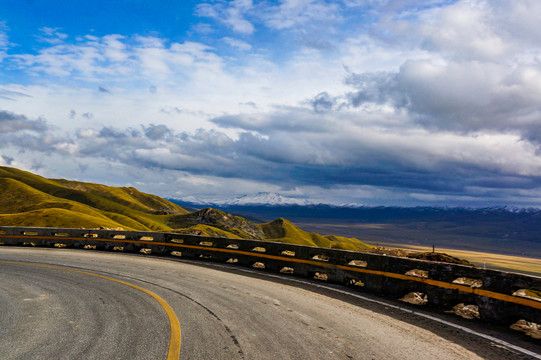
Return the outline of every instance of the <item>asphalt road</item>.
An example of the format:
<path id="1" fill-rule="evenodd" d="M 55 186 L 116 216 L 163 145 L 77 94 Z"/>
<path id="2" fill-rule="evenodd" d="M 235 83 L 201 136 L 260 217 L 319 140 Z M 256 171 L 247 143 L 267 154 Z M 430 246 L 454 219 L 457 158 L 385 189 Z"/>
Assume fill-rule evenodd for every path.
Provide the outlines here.
<path id="1" fill-rule="evenodd" d="M 313 285 L 218 266 L 140 256 L 79 250 L 0 247 L 0 359 L 166 359 L 171 343 L 170 323 L 178 318 L 181 330 L 181 359 L 489 359 L 527 359 L 531 357 L 505 346 L 413 314 Z M 538 354 L 541 346 L 504 332 L 501 336 L 507 337 Z M 480 325 L 459 319 L 453 321 L 480 331 L 490 331 Z M 170 306 L 174 313 L 169 315 L 162 304 L 148 294 L 154 294 Z"/>

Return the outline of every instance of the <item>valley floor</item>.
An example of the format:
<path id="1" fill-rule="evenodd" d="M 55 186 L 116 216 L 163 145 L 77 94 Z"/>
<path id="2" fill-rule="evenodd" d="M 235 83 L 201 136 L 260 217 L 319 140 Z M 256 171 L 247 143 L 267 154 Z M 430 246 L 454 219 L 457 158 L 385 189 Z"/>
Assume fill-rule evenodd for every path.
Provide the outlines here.
<path id="1" fill-rule="evenodd" d="M 517 272 L 541 276 L 541 259 L 537 258 L 518 256 L 497 254 L 486 252 L 482 252 L 441 248 L 436 248 L 436 251 L 445 253 L 455 257 L 467 260 L 479 267 L 483 267 L 505 271 Z M 422 246 L 416 246 L 392 243 L 381 243 L 379 244 L 388 247 L 397 247 L 417 251 L 432 251 L 432 247 Z"/>
<path id="2" fill-rule="evenodd" d="M 486 237 L 457 237 L 443 233 L 439 236 L 423 231 L 408 231 L 395 225 L 383 224 L 367 224 L 341 223 L 302 221 L 298 220 L 294 223 L 305 230 L 321 232 L 321 234 L 332 233 L 337 235 L 354 237 L 370 245 L 418 251 L 432 251 L 433 244 L 437 252 L 442 252 L 455 257 L 467 260 L 479 267 L 515 272 L 519 272 L 537 276 L 541 276 L 541 243 L 535 242 L 513 241 L 513 243 L 504 242 Z"/>

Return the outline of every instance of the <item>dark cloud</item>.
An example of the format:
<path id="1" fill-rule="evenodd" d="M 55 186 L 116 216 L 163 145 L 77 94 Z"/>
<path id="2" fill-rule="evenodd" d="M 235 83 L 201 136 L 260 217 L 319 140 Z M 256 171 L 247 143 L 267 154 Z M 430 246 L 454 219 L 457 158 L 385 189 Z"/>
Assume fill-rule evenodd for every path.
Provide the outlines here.
<path id="1" fill-rule="evenodd" d="M 111 92 L 107 89 L 103 87 L 99 86 L 101 87 L 98 87 L 98 91 L 102 93 L 106 93 L 110 94 Z"/>
<path id="2" fill-rule="evenodd" d="M 345 83 L 357 89 L 357 91 L 347 94 L 346 96 L 351 106 L 358 107 L 367 103 L 373 103 L 382 104 L 389 103 L 397 107 L 406 106 L 408 103 L 408 99 L 402 91 L 397 80 L 397 74 L 389 72 L 376 72 L 372 73 L 351 74 L 345 78 Z"/>
<path id="3" fill-rule="evenodd" d="M 3 155 L 1 155 L 1 157 L 4 163 L 8 165 L 11 165 L 13 163 L 14 159 L 14 158 L 9 156 Z"/>
<path id="4" fill-rule="evenodd" d="M 131 152 L 142 147 L 152 146 L 152 144 L 145 145 L 145 139 L 140 131 L 131 128 L 125 129 L 120 129 L 109 126 L 110 127 L 104 127 L 98 130 L 90 129 L 79 129 L 76 133 L 76 137 L 74 141 L 77 145 L 78 155 L 86 157 L 94 157 L 120 161 L 124 161 L 130 157 Z"/>
<path id="5" fill-rule="evenodd" d="M 82 115 L 84 118 L 89 119 L 89 120 L 94 118 L 94 117 L 93 113 L 89 112 L 85 112 L 87 113 L 83 113 Z"/>
<path id="6" fill-rule="evenodd" d="M 0 132 L 4 134 L 18 132 L 24 130 L 29 130 L 37 132 L 44 132 L 48 130 L 48 127 L 44 119 L 31 120 L 26 117 L 27 116 L 15 114 L 11 112 L 5 111 L 0 110 Z"/>
<path id="7" fill-rule="evenodd" d="M 425 154 L 424 144 L 415 139 L 406 139 L 402 144 L 399 136 L 387 140 L 373 139 L 376 135 L 359 136 L 349 129 L 334 129 L 326 134 L 315 132 L 299 136 L 300 131 L 280 130 L 263 122 L 257 129 L 261 134 L 244 132 L 235 140 L 221 132 L 209 130 L 199 130 L 193 133 L 176 133 L 163 125 L 151 125 L 143 127 L 143 132 L 131 129 L 119 129 L 108 127 L 81 134 L 77 141 L 79 156 L 108 159 L 138 168 L 147 168 L 185 172 L 189 174 L 241 179 L 277 184 L 285 188 L 293 188 L 299 186 L 315 186 L 329 189 L 338 186 L 369 186 L 430 194 L 481 197 L 492 189 L 506 189 L 510 192 L 539 188 L 541 177 L 532 175 L 524 175 L 477 160 L 487 149 L 482 147 L 462 150 L 472 152 L 469 160 L 458 157 L 448 157 L 443 154 Z M 324 114 L 319 115 L 307 110 L 306 114 L 312 114 L 312 122 L 327 121 Z M 300 111 L 295 110 L 289 116 L 299 115 Z M 478 194 L 477 188 L 487 189 Z"/>
<path id="8" fill-rule="evenodd" d="M 388 128 L 380 129 L 378 123 L 352 122 L 341 117 L 340 112 L 332 110 L 318 113 L 309 108 L 280 108 L 273 114 L 260 115 L 255 119 L 241 115 L 215 118 L 214 123 L 242 130 L 235 139 L 217 130 L 200 130 L 190 133 L 177 133 L 163 124 L 142 126 L 142 130 L 127 128 L 104 127 L 97 129 L 80 129 L 72 139 L 59 139 L 47 134 L 23 132 L 10 137 L 8 142 L 21 150 L 66 155 L 82 164 L 101 159 L 135 169 L 149 168 L 158 171 L 180 171 L 186 174 L 245 180 L 277 185 L 283 188 L 309 187 L 332 189 L 338 186 L 368 186 L 387 189 L 394 193 L 416 192 L 422 196 L 467 196 L 472 198 L 497 197 L 498 190 L 509 194 L 520 194 L 525 191 L 540 189 L 541 176 L 536 175 L 535 166 L 541 168 L 541 164 L 525 149 L 518 147 L 498 151 L 498 147 L 477 138 L 463 135 L 450 138 L 448 134 L 428 133 L 420 137 L 414 132 Z M 435 151 L 430 141 L 439 144 Z"/>
<path id="9" fill-rule="evenodd" d="M 243 102 L 239 103 L 239 105 L 244 106 L 245 106 L 253 108 L 257 108 L 257 106 L 255 102 L 251 101 L 247 102 Z"/>
<path id="10" fill-rule="evenodd" d="M 31 170 L 36 172 L 40 171 L 44 167 L 43 163 L 37 161 L 33 161 L 32 165 L 31 166 Z"/>
<path id="11" fill-rule="evenodd" d="M 152 124 L 147 127 L 143 127 L 143 130 L 145 134 L 145 136 L 152 140 L 160 140 L 164 138 L 172 133 L 171 129 L 164 125 L 156 125 Z"/>
<path id="12" fill-rule="evenodd" d="M 160 109 L 160 113 L 171 114 L 181 114 L 185 112 L 185 110 L 183 110 L 177 107 L 165 107 Z"/>
<path id="13" fill-rule="evenodd" d="M 251 131 L 260 131 L 265 132 L 274 130 L 288 132 L 325 132 L 334 126 L 334 122 L 332 118 L 318 117 L 316 122 L 316 118 L 312 112 L 307 112 L 306 109 L 297 107 L 279 107 L 276 111 L 268 113 L 262 113 L 227 115 L 214 118 L 210 121 L 223 128 L 236 128 Z"/>
<path id="14" fill-rule="evenodd" d="M 51 153 L 55 152 L 65 154 L 66 152 L 66 145 L 72 142 L 72 140 L 56 136 L 52 134 L 53 129 L 51 129 L 43 117 L 36 120 L 29 120 L 26 116 L 4 111 L 0 111 L 0 147 L 6 147 L 11 146 L 19 149 L 19 151 L 34 151 L 44 153 Z"/>
<path id="15" fill-rule="evenodd" d="M 312 99 L 307 102 L 313 107 L 315 112 L 324 112 L 332 110 L 337 104 L 339 100 L 335 97 L 331 97 L 327 92 L 321 92 Z"/>
<path id="16" fill-rule="evenodd" d="M 518 66 L 511 69 L 502 65 L 473 62 L 469 63 L 450 63 L 446 65 L 435 65 L 429 61 L 409 61 L 404 64 L 397 73 L 376 73 L 350 74 L 345 82 L 358 90 L 345 95 L 354 109 L 370 103 L 381 105 L 387 104 L 407 111 L 410 121 L 420 124 L 428 129 L 453 131 L 465 133 L 489 130 L 505 133 L 520 133 L 523 138 L 541 143 L 541 98 L 533 95 L 539 87 L 538 83 L 541 79 L 541 66 Z"/>
<path id="17" fill-rule="evenodd" d="M 211 131 L 200 130 L 192 134 L 185 133 L 173 134 L 171 130 L 163 125 L 151 125 L 144 128 L 144 133 L 131 129 L 116 129 L 109 127 L 91 131 L 90 130 L 80 131 L 78 137 L 79 155 L 89 157 L 100 157 L 139 167 L 150 167 L 164 169 L 188 171 L 195 174 L 219 173 L 227 177 L 233 176 L 239 167 L 235 166 L 233 141 L 224 134 Z"/>
<path id="18" fill-rule="evenodd" d="M 97 137 L 102 138 L 107 138 L 116 140 L 120 140 L 130 138 L 136 138 L 141 136 L 141 134 L 138 130 L 134 129 L 117 129 L 113 127 L 104 127 L 98 132 Z"/>

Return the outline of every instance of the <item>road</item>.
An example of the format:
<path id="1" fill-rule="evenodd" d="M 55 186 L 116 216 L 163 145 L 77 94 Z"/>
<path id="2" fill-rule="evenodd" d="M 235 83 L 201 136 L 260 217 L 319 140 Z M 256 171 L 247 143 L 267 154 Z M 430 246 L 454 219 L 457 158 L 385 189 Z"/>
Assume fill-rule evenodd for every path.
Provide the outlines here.
<path id="1" fill-rule="evenodd" d="M 171 324 L 179 321 L 181 332 L 180 354 L 182 359 L 471 359 L 526 359 L 530 357 L 512 349 L 413 314 L 314 285 L 214 265 L 114 253 L 77 250 L 0 247 L 0 359 L 166 359 L 175 340 Z M 536 343 L 514 339 L 521 345 L 538 354 L 541 348 Z M 469 323 L 460 319 L 454 321 L 463 325 Z"/>

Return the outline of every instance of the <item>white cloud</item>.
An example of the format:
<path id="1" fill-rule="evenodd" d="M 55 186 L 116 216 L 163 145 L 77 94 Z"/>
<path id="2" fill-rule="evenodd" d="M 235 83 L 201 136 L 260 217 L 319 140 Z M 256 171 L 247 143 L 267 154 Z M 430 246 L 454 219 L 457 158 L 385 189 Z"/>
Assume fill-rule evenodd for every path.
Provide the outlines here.
<path id="1" fill-rule="evenodd" d="M 7 36 L 8 27 L 7 27 L 5 22 L 0 21 L 0 63 L 2 62 L 6 54 L 9 45 L 8 34 Z"/>
<path id="2" fill-rule="evenodd" d="M 199 4 L 196 9 L 197 14 L 202 17 L 208 17 L 223 23 L 229 27 L 235 32 L 243 34 L 251 34 L 256 30 L 253 24 L 245 18 L 245 13 L 249 12 L 252 9 L 253 5 L 251 0 L 235 0 L 226 4 L 222 3 L 207 3 Z"/>
<path id="3" fill-rule="evenodd" d="M 101 81 L 99 80 L 126 82 L 137 80 L 154 78 L 163 79 L 173 73 L 190 73 L 197 65 L 219 67 L 221 61 L 219 57 L 211 53 L 212 48 L 202 44 L 190 42 L 167 44 L 165 40 L 160 38 L 137 36 L 131 39 L 118 35 L 107 35 L 103 37 L 87 36 L 78 39 L 77 43 L 70 43 L 61 40 L 39 50 L 37 54 L 18 54 L 9 56 L 13 65 L 21 70 L 58 77 L 72 77 L 86 81 Z"/>
<path id="4" fill-rule="evenodd" d="M 262 18 L 266 25 L 272 28 L 280 30 L 294 28 L 306 25 L 315 22 L 333 23 L 342 20 L 340 12 L 340 7 L 337 3 L 320 0 L 282 0 L 279 5 L 271 5 L 264 9 Z"/>
<path id="5" fill-rule="evenodd" d="M 539 2 L 527 0 L 507 1 L 463 0 L 441 6 L 430 6 L 422 8 L 407 9 L 383 18 L 378 30 L 387 40 L 399 42 L 406 46 L 419 46 L 454 60 L 473 60 L 493 62 L 509 62 L 519 53 L 541 44 L 541 37 L 539 33 L 541 26 L 535 19 L 536 10 L 541 10 Z"/>
<path id="6" fill-rule="evenodd" d="M 341 7 L 339 3 L 322 0 L 283 0 L 276 4 L 271 2 L 259 1 L 255 3 L 250 0 L 235 0 L 230 2 L 209 2 L 198 5 L 196 12 L 198 16 L 214 19 L 218 22 L 224 24 L 239 34 L 250 35 L 256 30 L 254 24 L 264 24 L 269 28 L 277 30 L 293 30 L 305 33 L 316 24 L 333 24 L 342 21 Z"/>
<path id="7" fill-rule="evenodd" d="M 196 12 L 223 32 L 204 31 L 208 44 L 201 40 L 174 42 L 155 36 L 119 35 L 67 37 L 58 34 L 58 29 L 45 30 L 55 40 L 40 44 L 35 53 L 20 53 L 5 58 L 6 70 L 39 76 L 39 83 L 26 75 L 29 85 L 3 84 L 0 93 L 4 109 L 28 126 L 35 119 L 45 119 L 48 128 L 40 133 L 20 132 L 4 144 L 9 161 L 19 149 L 26 149 L 25 157 L 43 165 L 38 151 L 71 158 L 70 170 L 88 162 L 105 172 L 110 161 L 124 170 L 127 181 L 140 180 L 148 189 L 167 196 L 167 190 L 186 197 L 195 194 L 210 197 L 218 191 L 228 196 L 261 191 L 292 192 L 314 198 L 368 201 L 473 201 L 487 196 L 498 201 L 538 195 L 541 178 L 541 99 L 541 32 L 533 12 L 539 5 L 531 1 L 402 1 L 334 2 L 314 0 L 289 0 L 276 3 L 257 1 L 208 2 L 199 6 Z M 278 51 L 258 37 L 269 30 L 283 46 Z M 242 56 L 230 57 L 220 53 L 223 43 L 244 52 Z M 0 48 L 8 45 L 4 30 L 0 29 Z M 359 23 L 356 11 L 363 11 L 364 18 Z M 167 188 L 179 176 L 176 189 Z"/>
<path id="8" fill-rule="evenodd" d="M 485 60 L 501 58 L 514 50 L 515 45 L 506 41 L 496 26 L 494 10 L 488 3 L 477 1 L 463 1 L 451 6 L 428 13 L 423 16 L 427 20 L 422 32 L 426 39 L 426 46 L 437 51 L 449 52 L 451 56 L 461 59 L 480 59 Z"/>
<path id="9" fill-rule="evenodd" d="M 501 28 L 508 33 L 513 40 L 523 44 L 532 44 L 537 46 L 541 45 L 541 35 L 538 15 L 541 11 L 541 3 L 535 0 L 509 1 L 498 0 L 496 4 L 499 16 L 498 21 L 495 25 Z"/>
<path id="10" fill-rule="evenodd" d="M 519 133 L 526 138 L 541 140 L 539 129 L 541 122 L 541 99 L 533 95 L 540 92 L 541 67 L 516 63 L 511 66 L 501 64 L 476 62 L 450 62 L 445 65 L 437 65 L 427 60 L 407 61 L 397 73 L 385 72 L 351 75 L 347 81 L 359 90 L 349 95 L 351 105 L 365 109 L 367 104 L 388 104 L 408 111 L 410 119 L 429 128 L 439 128 L 461 132 L 485 130 Z"/>
<path id="11" fill-rule="evenodd" d="M 42 125 L 43 135 L 29 136 L 18 132 L 26 130 L 21 128 L 2 142 L 27 151 L 25 157 L 29 163 L 41 157 L 34 155 L 46 152 L 49 158 L 69 157 L 69 162 L 103 164 L 93 169 L 93 173 L 104 170 L 104 161 L 124 169 L 123 178 L 130 182 L 137 178 L 143 190 L 167 196 L 189 196 L 195 194 L 210 200 L 216 199 L 218 189 L 222 198 L 258 191 L 282 192 L 286 195 L 304 195 L 318 202 L 345 203 L 351 202 L 376 204 L 380 202 L 406 204 L 410 201 L 483 203 L 487 198 L 506 199 L 496 191 L 503 188 L 507 197 L 518 203 L 525 190 L 534 191 L 537 179 L 541 178 L 541 158 L 537 155 L 535 146 L 515 135 L 496 133 L 459 134 L 445 131 L 434 132 L 419 128 L 382 128 L 377 121 L 367 122 L 361 114 L 342 114 L 338 123 L 332 119 L 341 114 L 315 113 L 307 109 L 291 109 L 289 114 L 284 110 L 274 119 L 297 118 L 304 110 L 306 119 L 311 119 L 314 128 L 288 127 L 263 121 L 251 123 L 249 129 L 256 130 L 264 136 L 245 133 L 235 140 L 220 132 L 200 130 L 192 133 L 178 133 L 161 125 L 147 125 L 138 129 L 105 127 L 101 128 L 79 129 L 77 133 L 60 138 L 53 135 L 54 129 Z M 17 120 L 32 124 L 18 114 L 8 114 L 7 121 Z M 321 123 L 331 125 L 323 132 L 317 130 Z M 234 123 L 242 127 L 246 122 Z"/>
<path id="12" fill-rule="evenodd" d="M 38 40 L 51 44 L 57 44 L 61 43 L 66 39 L 68 38 L 68 35 L 59 31 L 62 29 L 58 28 L 43 27 L 38 30 L 42 33 L 38 36 Z"/>
<path id="13" fill-rule="evenodd" d="M 123 35 L 114 35 L 107 35 L 103 37 L 104 49 L 104 54 L 105 58 L 111 61 L 116 62 L 123 62 L 127 60 L 130 54 L 127 51 L 127 45 L 122 41 L 126 39 Z"/>
<path id="14" fill-rule="evenodd" d="M 248 43 L 239 39 L 232 38 L 228 37 L 225 37 L 221 39 L 223 41 L 229 45 L 242 51 L 248 51 L 252 49 L 252 46 Z"/>
<path id="15" fill-rule="evenodd" d="M 41 84 L 24 86 L 13 84 L 5 85 L 1 94 L 13 98 L 10 94 L 21 93 L 28 95 L 6 105 L 4 109 L 34 117 L 43 115 L 53 124 L 63 128 L 70 129 L 87 124 L 115 124 L 127 126 L 131 124 L 162 123 L 180 131 L 193 131 L 199 127 L 208 128 L 212 125 L 206 121 L 209 117 L 251 109 L 241 104 L 256 103 L 259 111 L 271 109 L 276 104 L 283 106 L 295 105 L 313 95 L 314 91 L 345 91 L 347 87 L 341 82 L 345 72 L 339 60 L 328 60 L 309 52 L 303 53 L 287 61 L 280 67 L 259 54 L 249 54 L 237 60 L 220 56 L 216 49 L 198 42 L 171 43 L 166 40 L 152 37 L 129 37 L 117 35 L 108 35 L 101 37 L 82 37 L 78 40 L 43 47 L 37 54 L 24 54 L 12 55 L 8 60 L 19 72 L 39 75 Z M 95 116 L 92 122 L 80 117 L 87 112 Z M 179 111 L 161 111 L 164 109 L 179 109 Z"/>
<path id="16" fill-rule="evenodd" d="M 204 23 L 199 23 L 192 26 L 192 29 L 196 34 L 209 35 L 217 31 L 214 29 L 210 24 Z"/>

